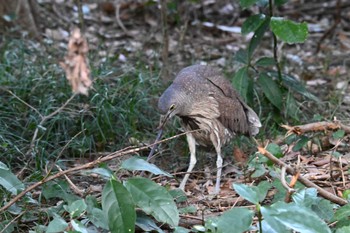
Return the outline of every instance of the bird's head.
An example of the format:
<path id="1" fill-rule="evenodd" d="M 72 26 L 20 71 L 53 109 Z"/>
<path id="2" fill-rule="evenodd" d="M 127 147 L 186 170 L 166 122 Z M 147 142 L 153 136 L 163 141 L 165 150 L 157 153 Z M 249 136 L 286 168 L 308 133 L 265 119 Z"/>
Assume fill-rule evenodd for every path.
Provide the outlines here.
<path id="1" fill-rule="evenodd" d="M 186 96 L 183 90 L 175 85 L 173 84 L 162 94 L 159 100 L 158 105 L 161 114 L 162 114 L 159 128 L 162 128 L 169 119 L 176 115 L 184 115 L 184 111 L 186 103 Z"/>

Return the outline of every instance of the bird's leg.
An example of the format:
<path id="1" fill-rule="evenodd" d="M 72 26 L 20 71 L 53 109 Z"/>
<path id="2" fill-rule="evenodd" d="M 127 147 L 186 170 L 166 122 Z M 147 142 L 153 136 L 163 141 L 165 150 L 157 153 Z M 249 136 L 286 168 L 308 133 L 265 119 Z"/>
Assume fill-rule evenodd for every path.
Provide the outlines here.
<path id="1" fill-rule="evenodd" d="M 189 134 L 186 134 L 187 138 L 187 140 L 190 152 L 190 161 L 189 166 L 187 172 L 187 173 L 183 179 L 179 187 L 180 189 L 184 190 L 185 186 L 190 175 L 190 173 L 193 169 L 197 161 L 196 158 L 196 143 L 195 139 L 191 133 L 187 133 Z"/>
<path id="2" fill-rule="evenodd" d="M 221 154 L 221 147 L 217 146 L 219 147 L 216 147 L 217 155 L 217 162 L 216 160 L 217 170 L 216 181 L 214 194 L 219 194 L 220 190 L 220 186 L 221 178 L 222 168 L 223 160 Z"/>

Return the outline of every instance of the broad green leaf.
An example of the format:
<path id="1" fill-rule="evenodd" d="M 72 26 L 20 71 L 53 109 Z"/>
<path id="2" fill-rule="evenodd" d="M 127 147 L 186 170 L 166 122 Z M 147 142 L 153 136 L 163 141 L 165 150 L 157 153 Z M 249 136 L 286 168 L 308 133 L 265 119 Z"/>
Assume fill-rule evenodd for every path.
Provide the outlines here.
<path id="1" fill-rule="evenodd" d="M 297 141 L 292 150 L 295 152 L 296 152 L 302 149 L 307 143 L 310 139 L 307 137 L 303 135 L 302 135 L 298 141 Z"/>
<path id="2" fill-rule="evenodd" d="M 288 228 L 273 217 L 271 217 L 271 214 L 275 214 L 277 212 L 273 209 L 268 207 L 261 206 L 260 210 L 262 214 L 263 218 L 262 225 L 263 231 L 261 232 L 268 233 L 291 233 L 291 229 L 290 231 Z"/>
<path id="3" fill-rule="evenodd" d="M 82 199 L 72 202 L 70 205 L 65 205 L 64 207 L 66 211 L 70 213 L 71 218 L 76 218 L 78 217 L 86 210 L 87 206 L 84 200 Z"/>
<path id="4" fill-rule="evenodd" d="M 55 198 L 60 198 L 66 201 L 68 204 L 69 205 L 73 202 L 80 199 L 79 197 L 71 193 L 70 193 L 69 189 L 70 190 L 69 186 L 67 182 L 62 180 L 57 180 L 59 181 L 54 181 L 46 183 L 43 186 L 42 194 L 46 199 Z"/>
<path id="5" fill-rule="evenodd" d="M 318 198 L 318 201 L 311 206 L 311 208 L 320 218 L 325 220 L 328 221 L 333 218 L 334 214 L 333 207 L 334 209 L 334 205 L 331 202 L 327 200 L 322 198 Z"/>
<path id="6" fill-rule="evenodd" d="M 299 190 L 291 196 L 293 200 L 297 205 L 301 205 L 307 207 L 311 207 L 313 203 L 316 203 L 318 198 L 317 195 L 317 190 L 314 188 L 305 188 L 307 189 L 303 189 Z"/>
<path id="7" fill-rule="evenodd" d="M 164 175 L 168 177 L 173 177 L 168 173 L 163 171 L 153 164 L 151 164 L 145 160 L 140 158 L 141 157 L 131 157 L 123 162 L 121 166 L 123 168 L 132 171 L 147 171 L 152 173 L 156 175 Z"/>
<path id="8" fill-rule="evenodd" d="M 339 140 L 343 138 L 345 135 L 345 131 L 341 129 L 338 130 L 332 134 L 332 136 L 335 140 Z"/>
<path id="9" fill-rule="evenodd" d="M 309 92 L 301 82 L 294 77 L 289 75 L 283 74 L 282 75 L 282 83 L 285 87 L 290 89 L 304 96 L 309 99 L 314 101 L 319 102 L 319 100 L 316 96 Z M 278 77 L 278 75 L 276 72 L 275 72 L 268 73 L 274 77 Z"/>
<path id="10" fill-rule="evenodd" d="M 277 202 L 270 206 L 265 208 L 270 210 L 269 216 L 280 223 L 289 228 L 299 232 L 308 233 L 330 233 L 331 231 L 327 224 L 323 221 L 311 210 L 303 206 L 298 205 L 295 203 L 291 203 Z"/>
<path id="11" fill-rule="evenodd" d="M 246 67 L 242 67 L 236 72 L 233 78 L 233 80 L 232 82 L 235 88 L 239 93 L 242 98 L 246 101 L 247 101 L 248 85 L 249 85 L 248 80 L 249 79 L 248 72 L 248 68 Z"/>
<path id="12" fill-rule="evenodd" d="M 271 29 L 276 36 L 281 39 L 281 40 L 290 44 L 298 43 L 302 43 L 306 40 L 308 35 L 308 31 L 307 24 L 305 23 L 298 23 L 279 17 L 273 17 L 272 16 L 270 25 Z"/>
<path id="13" fill-rule="evenodd" d="M 225 233 L 231 233 L 233 232 L 233 228 L 232 228 L 234 225 L 234 232 L 238 233 L 247 231 L 250 227 L 252 223 L 254 213 L 253 211 L 246 208 L 234 208 L 225 212 L 215 221 L 217 225 L 218 232 Z"/>
<path id="14" fill-rule="evenodd" d="M 266 17 L 264 14 L 256 14 L 258 15 L 253 15 L 246 19 L 243 24 L 242 27 L 241 31 L 243 35 L 247 34 L 251 32 L 255 32 L 259 27 L 264 21 Z"/>
<path id="15" fill-rule="evenodd" d="M 233 186 L 234 190 L 243 198 L 254 204 L 258 204 L 260 200 L 259 199 L 259 190 L 258 188 L 254 186 L 250 186 L 243 184 L 234 183 Z"/>
<path id="16" fill-rule="evenodd" d="M 102 209 L 107 217 L 108 219 L 109 230 L 114 233 L 134 232 L 135 230 L 136 213 L 135 208 L 131 195 L 121 183 L 112 178 L 106 184 L 103 190 L 102 195 Z"/>
<path id="17" fill-rule="evenodd" d="M 0 185 L 2 186 L 8 191 L 15 195 L 24 190 L 25 186 L 24 185 L 10 170 L 4 163 L 0 162 Z"/>
<path id="18" fill-rule="evenodd" d="M 348 205 L 343 206 L 336 211 L 334 216 L 332 220 L 333 221 L 339 221 L 343 219 L 348 219 L 350 216 L 350 204 L 346 204 Z"/>
<path id="19" fill-rule="evenodd" d="M 187 229 L 179 226 L 177 228 L 176 226 L 173 233 L 189 233 L 191 232 Z"/>
<path id="20" fill-rule="evenodd" d="M 99 227 L 108 230 L 109 228 L 108 224 L 108 220 L 104 211 L 98 208 L 92 208 L 91 210 L 87 212 L 87 216 L 90 221 L 97 227 Z"/>
<path id="21" fill-rule="evenodd" d="M 350 226 L 345 226 L 343 227 L 342 227 L 338 229 L 337 229 L 335 233 L 350 233 Z"/>
<path id="22" fill-rule="evenodd" d="M 257 82 L 260 86 L 261 87 L 264 94 L 271 103 L 280 110 L 282 110 L 283 104 L 283 97 L 282 93 L 280 89 L 281 87 L 269 76 L 265 73 L 261 73 L 258 78 Z"/>
<path id="23" fill-rule="evenodd" d="M 293 118 L 298 121 L 299 121 L 299 117 L 297 116 L 301 115 L 301 111 L 295 98 L 294 97 L 292 92 L 288 91 L 286 101 L 286 112 L 287 116 L 289 116 Z"/>
<path id="24" fill-rule="evenodd" d="M 240 0 L 240 6 L 243 8 L 247 8 L 251 6 L 257 2 L 259 0 Z"/>
<path id="25" fill-rule="evenodd" d="M 72 220 L 71 222 L 72 228 L 76 231 L 80 233 L 89 233 L 88 229 L 80 222 L 76 220 Z"/>
<path id="26" fill-rule="evenodd" d="M 169 194 L 172 196 L 176 203 L 179 203 L 187 201 L 188 199 L 184 191 L 178 188 L 176 189 L 169 190 Z"/>
<path id="27" fill-rule="evenodd" d="M 278 145 L 274 143 L 271 143 L 266 147 L 267 151 L 268 151 L 274 155 L 275 157 L 279 158 L 283 157 L 283 153 L 280 147 L 279 145 L 278 147 Z"/>
<path id="28" fill-rule="evenodd" d="M 124 185 L 128 190 L 132 196 L 137 206 L 141 208 L 145 213 L 150 214 L 157 220 L 161 222 L 167 223 L 173 227 L 177 226 L 179 222 L 179 214 L 175 203 L 172 197 L 165 188 L 148 179 L 141 177 L 135 177 L 127 180 Z"/>
<path id="29" fill-rule="evenodd" d="M 182 208 L 179 208 L 179 213 L 181 214 L 196 213 L 198 209 L 197 210 L 196 206 L 192 205 L 188 206 Z"/>
<path id="30" fill-rule="evenodd" d="M 237 61 L 243 64 L 248 65 L 248 61 L 249 62 L 247 50 L 243 49 L 239 49 L 236 53 L 234 58 L 235 60 L 236 61 Z"/>
<path id="31" fill-rule="evenodd" d="M 156 223 L 155 223 L 153 219 L 146 215 L 142 213 L 139 213 L 137 214 L 136 225 L 144 231 L 142 232 L 151 232 L 155 231 L 161 233 L 163 233 L 162 229 L 158 227 Z"/>
<path id="32" fill-rule="evenodd" d="M 275 59 L 272 57 L 263 57 L 259 59 L 255 64 L 257 66 L 272 66 L 276 64 Z"/>
<path id="33" fill-rule="evenodd" d="M 258 194 L 259 202 L 262 202 L 266 197 L 268 191 L 272 186 L 272 184 L 267 181 L 262 181 L 258 184 L 257 189 L 258 187 Z"/>
<path id="34" fill-rule="evenodd" d="M 68 226 L 68 223 L 62 218 L 58 216 L 56 216 L 49 224 L 47 228 L 46 233 L 55 233 L 64 232 Z"/>
<path id="35" fill-rule="evenodd" d="M 270 17 L 266 17 L 266 18 L 255 31 L 255 32 L 248 46 L 248 57 L 250 61 L 255 50 L 261 41 L 264 35 L 267 30 L 270 23 Z"/>
<path id="36" fill-rule="evenodd" d="M 93 173 L 98 174 L 109 179 L 113 176 L 113 172 L 109 169 L 107 169 L 103 167 L 97 167 L 99 168 L 95 168 L 85 172 L 88 173 Z"/>

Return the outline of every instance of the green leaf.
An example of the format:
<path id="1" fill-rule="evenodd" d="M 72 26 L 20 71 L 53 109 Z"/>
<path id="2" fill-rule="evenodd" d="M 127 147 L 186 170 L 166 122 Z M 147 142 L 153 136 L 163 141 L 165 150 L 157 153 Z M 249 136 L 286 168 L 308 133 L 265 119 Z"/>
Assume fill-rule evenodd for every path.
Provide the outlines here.
<path id="1" fill-rule="evenodd" d="M 240 6 L 243 8 L 247 8 L 251 6 L 257 2 L 259 0 L 240 0 Z"/>
<path id="2" fill-rule="evenodd" d="M 169 190 L 169 194 L 172 196 L 176 203 L 186 202 L 188 199 L 185 192 L 182 190 L 178 188 L 176 189 Z"/>
<path id="3" fill-rule="evenodd" d="M 268 27 L 270 23 L 270 17 L 266 17 L 266 18 L 255 31 L 255 32 L 248 46 L 248 55 L 250 61 L 255 50 L 259 44 L 268 28 Z"/>
<path id="4" fill-rule="evenodd" d="M 303 135 L 303 137 L 302 135 L 298 141 L 297 141 L 292 150 L 295 152 L 296 152 L 302 149 L 307 143 L 310 139 L 307 137 Z"/>
<path id="5" fill-rule="evenodd" d="M 177 228 L 176 226 L 173 233 L 189 233 L 191 232 L 187 229 L 179 226 Z"/>
<path id="6" fill-rule="evenodd" d="M 252 223 L 254 213 L 253 211 L 246 208 L 234 208 L 225 212 L 217 219 L 215 221 L 217 225 L 218 232 L 225 233 L 232 233 L 233 231 L 232 226 L 234 226 L 234 232 L 237 233 L 243 232 L 247 231 L 250 227 Z"/>
<path id="7" fill-rule="evenodd" d="M 55 181 L 49 182 L 43 185 L 42 195 L 43 193 L 43 195 L 47 200 L 51 198 L 60 198 L 64 200 L 68 203 L 68 205 L 75 201 L 80 199 L 79 197 L 69 192 L 70 189 L 68 184 L 67 182 L 62 180 L 57 180 L 59 181 Z"/>
<path id="8" fill-rule="evenodd" d="M 84 200 L 82 199 L 72 202 L 70 205 L 66 205 L 63 207 L 67 210 L 66 211 L 70 213 L 71 218 L 75 218 L 78 217 L 86 210 L 87 206 Z"/>
<path id="9" fill-rule="evenodd" d="M 329 201 L 325 199 L 321 198 L 318 198 L 317 203 L 314 203 L 311 207 L 311 208 L 320 218 L 325 220 L 328 221 L 333 218 L 334 214 L 333 208 L 334 208 L 333 204 Z"/>
<path id="10" fill-rule="evenodd" d="M 2 186 L 8 191 L 15 195 L 24 190 L 25 186 L 24 185 L 10 170 L 4 163 L 0 162 L 0 185 Z"/>
<path id="11" fill-rule="evenodd" d="M 130 194 L 126 188 L 119 182 L 112 178 L 106 184 L 103 190 L 102 195 L 102 209 L 107 217 L 108 219 L 109 230 L 114 233 L 121 232 L 119 233 L 130 232 L 135 232 L 135 226 L 136 216 L 135 207 Z"/>
<path id="12" fill-rule="evenodd" d="M 156 175 L 164 175 L 168 177 L 173 177 L 168 173 L 163 171 L 153 164 L 151 164 L 145 160 L 140 158 L 141 157 L 131 157 L 123 162 L 121 166 L 123 168 L 132 171 L 147 171 L 152 173 Z"/>
<path id="13" fill-rule="evenodd" d="M 46 233 L 55 233 L 64 232 L 68 226 L 68 223 L 62 218 L 58 216 L 56 216 L 49 224 L 47 228 Z"/>
<path id="14" fill-rule="evenodd" d="M 350 231 L 350 226 L 347 226 L 337 229 L 335 233 L 349 233 Z"/>
<path id="15" fill-rule="evenodd" d="M 341 129 L 338 130 L 332 134 L 332 136 L 335 140 L 339 140 L 343 138 L 344 138 L 345 134 L 345 131 Z"/>
<path id="16" fill-rule="evenodd" d="M 327 224 L 318 217 L 314 212 L 307 208 L 303 206 L 298 205 L 295 203 L 291 203 L 277 202 L 268 207 L 261 208 L 264 218 L 267 210 L 268 212 L 268 216 L 272 219 L 289 228 L 299 232 L 308 233 L 315 233 L 313 232 L 322 233 L 330 233 L 331 231 Z"/>
<path id="17" fill-rule="evenodd" d="M 254 186 L 250 186 L 243 184 L 234 183 L 233 186 L 234 190 L 242 197 L 250 202 L 254 204 L 258 204 L 260 200 L 259 197 L 260 196 L 258 192 L 259 192 L 259 190 L 258 188 Z"/>
<path id="18" fill-rule="evenodd" d="M 291 232 L 288 228 L 273 217 L 271 215 L 276 213 L 277 212 L 273 209 L 269 207 L 261 206 L 260 210 L 263 216 L 262 227 L 263 231 L 261 232 L 275 233 L 279 233 L 283 232 L 284 233 Z"/>
<path id="19" fill-rule="evenodd" d="M 175 203 L 172 197 L 165 188 L 148 179 L 141 177 L 135 177 L 127 180 L 124 185 L 129 191 L 138 207 L 140 207 L 145 213 L 150 214 L 157 220 L 161 222 L 167 223 L 173 227 L 177 226 L 179 222 L 179 214 Z"/>
<path id="20" fill-rule="evenodd" d="M 246 67 L 241 67 L 235 74 L 232 83 L 235 88 L 239 93 L 242 98 L 246 101 L 247 101 L 248 85 L 249 85 L 248 80 L 248 68 Z"/>
<path id="21" fill-rule="evenodd" d="M 80 233 L 89 233 L 88 229 L 79 221 L 75 220 L 72 220 L 71 222 L 72 228 L 76 231 Z"/>
<path id="22" fill-rule="evenodd" d="M 267 151 L 268 151 L 274 155 L 275 157 L 279 158 L 283 157 L 283 153 L 280 147 L 279 145 L 278 147 L 278 145 L 274 143 L 271 143 L 266 147 Z"/>
<path id="23" fill-rule="evenodd" d="M 192 205 L 188 206 L 182 208 L 179 208 L 179 213 L 181 214 L 196 213 L 197 211 L 197 210 L 196 206 Z"/>
<path id="24" fill-rule="evenodd" d="M 248 59 L 248 55 L 247 50 L 243 49 L 239 49 L 236 53 L 234 58 L 236 59 L 234 60 L 243 64 L 248 65 L 249 60 Z"/>
<path id="25" fill-rule="evenodd" d="M 282 75 L 282 84 L 287 88 L 289 88 L 298 93 L 304 96 L 309 99 L 314 101 L 319 102 L 319 100 L 316 96 L 309 92 L 301 82 L 294 77 L 289 75 L 283 74 Z M 274 77 L 278 77 L 278 75 L 276 72 L 275 72 L 268 73 Z"/>
<path id="26" fill-rule="evenodd" d="M 333 216 L 332 221 L 339 221 L 344 219 L 348 219 L 350 216 L 350 204 L 346 204 L 348 205 L 343 206 L 336 211 L 334 217 Z"/>
<path id="27" fill-rule="evenodd" d="M 275 35 L 283 41 L 288 43 L 291 44 L 298 43 L 302 43 L 307 39 L 308 33 L 307 23 L 297 23 L 290 20 L 284 19 L 280 17 L 273 17 L 272 16 L 270 25 L 271 29 Z"/>
<path id="28" fill-rule="evenodd" d="M 98 208 L 92 208 L 91 210 L 87 212 L 87 216 L 90 221 L 97 227 L 99 227 L 108 230 L 109 228 L 108 224 L 108 220 L 104 211 Z"/>
<path id="29" fill-rule="evenodd" d="M 276 64 L 275 59 L 271 57 L 263 57 L 259 59 L 255 64 L 257 66 L 272 66 Z"/>
<path id="30" fill-rule="evenodd" d="M 245 35 L 251 32 L 253 32 L 259 28 L 264 21 L 266 17 L 264 14 L 256 14 L 258 15 L 253 15 L 246 19 L 243 24 L 242 27 L 241 31 L 243 35 Z"/>
<path id="31" fill-rule="evenodd" d="M 269 76 L 265 73 L 261 73 L 258 78 L 257 82 L 260 86 L 261 87 L 264 94 L 271 103 L 280 110 L 282 110 L 283 104 L 283 96 L 279 85 Z"/>
<path id="32" fill-rule="evenodd" d="M 158 227 L 156 223 L 155 223 L 153 219 L 152 219 L 148 216 L 142 213 L 139 213 L 137 214 L 136 225 L 144 231 L 142 232 L 151 232 L 156 231 L 159 233 L 163 233 L 162 229 Z"/>

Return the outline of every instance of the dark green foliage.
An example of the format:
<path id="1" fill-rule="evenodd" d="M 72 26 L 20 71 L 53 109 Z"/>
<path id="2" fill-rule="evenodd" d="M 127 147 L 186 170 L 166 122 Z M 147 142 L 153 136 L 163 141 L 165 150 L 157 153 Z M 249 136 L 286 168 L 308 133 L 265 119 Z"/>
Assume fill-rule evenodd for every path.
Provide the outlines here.
<path id="1" fill-rule="evenodd" d="M 242 8 L 247 8 L 255 4 L 261 6 L 265 14 L 262 13 L 251 16 L 244 21 L 242 28 L 242 34 L 254 33 L 248 45 L 246 50 L 239 50 L 235 56 L 235 60 L 243 64 L 242 68 L 238 70 L 233 78 L 233 85 L 237 88 L 244 99 L 251 105 L 253 105 L 253 96 L 247 96 L 249 92 L 253 94 L 254 90 L 262 90 L 256 92 L 264 94 L 259 96 L 262 103 L 265 107 L 270 103 L 272 109 L 271 113 L 273 121 L 279 122 L 286 118 L 289 119 L 299 120 L 300 116 L 298 109 L 298 102 L 294 95 L 296 92 L 311 100 L 317 101 L 317 98 L 307 91 L 303 85 L 292 76 L 282 73 L 282 68 L 277 55 L 277 37 L 281 40 L 290 44 L 301 43 L 307 39 L 308 33 L 306 23 L 298 23 L 279 17 L 274 17 L 273 13 L 274 5 L 269 5 L 274 3 L 278 6 L 288 2 L 284 0 L 280 1 L 254 0 L 241 0 L 240 4 Z M 257 58 L 254 54 L 261 44 L 266 33 L 270 29 L 274 35 L 270 38 L 274 43 L 273 49 L 274 57 L 265 57 Z"/>

